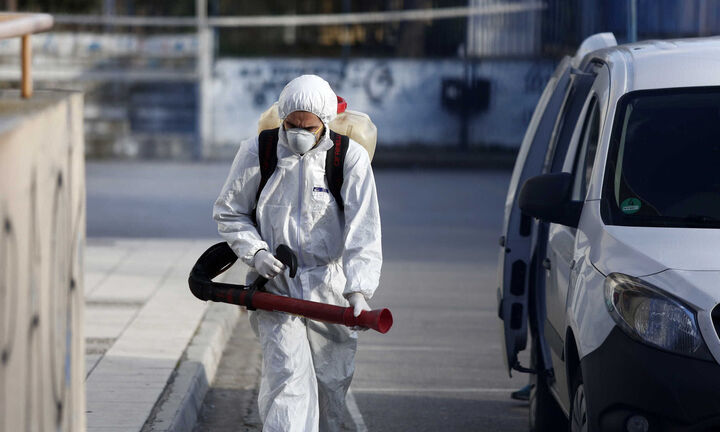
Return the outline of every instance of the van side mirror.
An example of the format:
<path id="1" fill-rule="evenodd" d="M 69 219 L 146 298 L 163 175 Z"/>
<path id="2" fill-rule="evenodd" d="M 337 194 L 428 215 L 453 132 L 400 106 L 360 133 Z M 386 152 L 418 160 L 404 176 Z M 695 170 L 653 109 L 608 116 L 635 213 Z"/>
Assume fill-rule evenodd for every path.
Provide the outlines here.
<path id="1" fill-rule="evenodd" d="M 572 201 L 571 197 L 573 182 L 573 176 L 568 173 L 551 173 L 530 178 L 523 184 L 518 198 L 519 206 L 523 213 L 546 222 L 556 223 L 575 228 L 578 226 L 583 205 L 583 201 Z"/>

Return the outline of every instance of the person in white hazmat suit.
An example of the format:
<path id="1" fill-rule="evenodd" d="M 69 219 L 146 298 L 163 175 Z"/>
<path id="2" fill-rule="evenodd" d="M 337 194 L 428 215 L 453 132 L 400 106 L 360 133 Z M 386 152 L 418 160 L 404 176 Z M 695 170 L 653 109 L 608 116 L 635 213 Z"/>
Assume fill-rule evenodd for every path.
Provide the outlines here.
<path id="1" fill-rule="evenodd" d="M 267 292 L 336 305 L 353 307 L 355 317 L 363 310 L 370 310 L 366 300 L 371 298 L 378 285 L 382 261 L 380 219 L 375 184 L 368 154 L 359 144 L 351 140 L 344 163 L 344 180 L 341 190 L 345 208 L 341 210 L 328 190 L 325 174 L 326 151 L 334 146 L 329 137 L 329 124 L 337 114 L 337 97 L 327 82 L 316 75 L 303 75 L 291 81 L 281 92 L 278 103 L 279 116 L 284 121 L 278 133 L 277 166 L 255 203 L 260 179 L 257 136 L 242 143 L 225 184 L 214 206 L 214 218 L 218 224 L 218 230 L 240 259 L 255 270 L 248 275 L 248 283 L 259 274 L 270 279 L 266 286 Z M 283 432 L 337 431 L 341 429 L 345 410 L 345 397 L 353 376 L 358 330 L 339 325 L 323 323 L 288 314 L 258 310 L 250 313 L 251 324 L 262 346 L 263 363 L 258 402 L 264 431 Z M 281 243 L 289 246 L 298 257 L 298 270 L 295 278 L 290 278 L 281 263 L 271 254 Z M 255 207 L 257 225 L 253 224 L 251 214 Z"/>

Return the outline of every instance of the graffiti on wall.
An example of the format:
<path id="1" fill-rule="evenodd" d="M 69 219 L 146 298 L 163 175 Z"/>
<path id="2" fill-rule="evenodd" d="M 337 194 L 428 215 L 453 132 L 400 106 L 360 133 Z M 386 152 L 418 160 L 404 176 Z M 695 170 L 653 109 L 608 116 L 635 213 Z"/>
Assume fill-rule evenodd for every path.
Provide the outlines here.
<path id="1" fill-rule="evenodd" d="M 13 353 L 15 334 L 14 328 L 17 321 L 17 290 L 13 288 L 17 285 L 17 258 L 18 254 L 16 238 L 12 222 L 7 215 L 6 211 L 2 210 L 7 206 L 1 206 L 0 211 L 2 218 L 2 228 L 0 232 L 0 309 L 2 313 L 0 320 L 0 388 L 5 389 L 8 376 L 7 365 Z M 3 391 L 0 395 L 0 419 L 5 419 L 7 415 L 7 392 Z"/>
<path id="2" fill-rule="evenodd" d="M 41 430 L 74 431 L 83 429 L 83 367 L 81 309 L 83 305 L 82 280 L 85 212 L 81 109 L 81 96 L 77 95 L 51 113 L 44 113 L 34 121 L 20 122 L 12 138 L 4 137 L 0 150 L 0 177 L 12 176 L 14 181 L 0 182 L 0 246 L 0 387 L 0 430 L 34 431 Z M 21 151 L 25 157 L 16 157 Z"/>
<path id="3" fill-rule="evenodd" d="M 325 78 L 337 93 L 348 101 L 348 108 L 367 113 L 378 128 L 378 145 L 385 146 L 416 144 L 439 146 L 456 146 L 460 116 L 442 104 L 443 80 L 462 79 L 465 75 L 467 65 L 458 60 L 356 59 L 346 61 L 330 59 L 221 59 L 215 64 L 213 91 L 213 143 L 219 146 L 227 145 L 234 146 L 254 133 L 261 113 L 274 102 L 287 82 L 302 74 L 316 74 Z M 490 94 L 487 109 L 470 114 L 470 138 L 473 145 L 499 145 L 509 147 L 518 147 L 535 105 L 552 71 L 553 63 L 541 61 L 508 61 L 480 61 L 472 65 L 474 81 L 486 81 L 490 83 Z"/>
<path id="4" fill-rule="evenodd" d="M 362 70 L 352 69 L 353 64 L 347 61 L 327 62 L 290 62 L 286 64 L 273 65 L 268 69 L 265 64 L 255 62 L 245 65 L 240 65 L 235 72 L 237 79 L 245 82 L 245 90 L 251 94 L 251 103 L 259 109 L 263 109 L 275 102 L 283 87 L 292 79 L 303 74 L 315 74 L 324 77 L 337 92 L 344 90 L 354 92 L 363 91 L 367 99 L 375 104 L 381 104 L 385 94 L 392 89 L 394 83 L 392 71 L 387 62 L 379 61 Z"/>
<path id="5" fill-rule="evenodd" d="M 78 276 L 75 271 L 77 255 L 71 236 L 77 234 L 78 226 L 70 231 L 69 193 L 63 185 L 62 174 L 58 173 L 53 201 L 52 230 L 49 245 L 51 254 L 43 254 L 35 223 L 28 224 L 27 239 L 34 247 L 26 249 L 28 256 L 21 260 L 27 263 L 28 293 L 21 303 L 20 297 L 22 284 L 18 282 L 21 259 L 16 228 L 6 205 L 1 207 L 2 225 L 0 232 L 0 303 L 2 310 L 0 321 L 0 389 L 7 389 L 11 362 L 18 358 L 24 363 L 22 378 L 25 393 L 20 411 L 21 418 L 12 423 L 20 429 L 15 429 L 6 424 L 9 430 L 41 430 L 43 424 L 52 423 L 55 430 L 74 430 L 72 414 L 73 410 L 69 396 L 73 331 L 72 319 L 77 320 L 77 311 L 73 305 L 77 303 L 75 289 Z M 38 222 L 37 207 L 37 181 L 33 177 L 30 198 L 30 221 Z M 0 418 L 2 422 L 12 415 L 6 411 L 11 404 L 6 398 L 9 393 L 3 390 L 0 394 Z M 42 314 L 40 300 L 44 295 L 50 308 L 49 314 Z M 50 338 L 43 340 L 40 328 L 44 325 Z M 16 340 L 19 334 L 25 335 L 21 343 Z M 44 370 L 49 370 L 49 376 L 44 376 Z M 40 276 L 43 270 L 47 272 L 45 277 Z"/>

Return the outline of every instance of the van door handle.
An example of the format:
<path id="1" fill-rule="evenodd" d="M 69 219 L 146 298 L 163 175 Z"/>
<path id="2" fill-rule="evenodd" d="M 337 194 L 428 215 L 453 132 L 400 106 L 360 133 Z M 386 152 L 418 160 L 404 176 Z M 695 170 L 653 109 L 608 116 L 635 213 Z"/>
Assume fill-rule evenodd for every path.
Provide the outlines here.
<path id="1" fill-rule="evenodd" d="M 542 264 L 543 268 L 547 269 L 545 270 L 550 270 L 551 268 L 551 261 L 549 258 L 545 258 L 544 260 L 543 258 Z"/>

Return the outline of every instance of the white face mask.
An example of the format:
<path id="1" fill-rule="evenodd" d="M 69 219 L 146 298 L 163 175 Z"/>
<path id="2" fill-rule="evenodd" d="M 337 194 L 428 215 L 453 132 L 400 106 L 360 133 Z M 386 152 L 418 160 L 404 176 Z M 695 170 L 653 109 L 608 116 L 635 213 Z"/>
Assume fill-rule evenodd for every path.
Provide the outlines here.
<path id="1" fill-rule="evenodd" d="M 289 147 L 298 154 L 303 155 L 314 147 L 318 140 L 316 134 L 301 128 L 294 128 L 286 130 L 282 128 L 286 136 L 286 141 Z M 323 128 L 319 128 L 318 133 L 319 131 Z"/>

